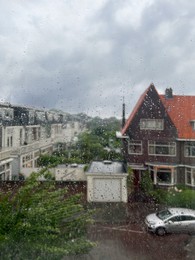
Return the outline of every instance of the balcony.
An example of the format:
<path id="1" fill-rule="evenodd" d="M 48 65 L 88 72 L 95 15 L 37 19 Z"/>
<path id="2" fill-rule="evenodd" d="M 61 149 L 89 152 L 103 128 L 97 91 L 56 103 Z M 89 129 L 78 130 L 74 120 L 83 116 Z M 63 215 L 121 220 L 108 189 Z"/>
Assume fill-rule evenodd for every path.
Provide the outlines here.
<path id="1" fill-rule="evenodd" d="M 1 150 L 0 153 L 0 160 L 4 160 L 10 158 L 11 152 L 13 151 L 9 150 Z"/>
<path id="2" fill-rule="evenodd" d="M 11 152 L 12 155 L 19 155 L 31 152 L 48 146 L 52 146 L 53 144 L 53 142 L 51 138 L 49 138 L 47 139 L 34 142 L 31 144 L 25 145 L 17 148 L 13 148 Z"/>

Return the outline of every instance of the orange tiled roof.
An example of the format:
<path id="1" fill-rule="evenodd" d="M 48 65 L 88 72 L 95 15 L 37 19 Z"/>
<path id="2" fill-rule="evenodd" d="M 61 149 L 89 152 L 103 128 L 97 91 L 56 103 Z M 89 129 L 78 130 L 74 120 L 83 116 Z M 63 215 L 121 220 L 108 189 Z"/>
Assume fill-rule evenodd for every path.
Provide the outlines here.
<path id="1" fill-rule="evenodd" d="M 166 110 L 172 121 L 177 129 L 178 134 L 178 138 L 183 139 L 195 139 L 195 130 L 193 130 L 191 123 L 191 121 L 195 121 L 195 96 L 173 95 L 173 98 L 166 99 L 164 95 L 160 95 L 158 94 Z M 152 88 L 156 91 L 156 90 L 153 84 L 151 84 L 144 92 L 140 97 L 132 112 L 126 122 L 121 132 L 123 136 L 124 135 L 125 135 L 132 120 L 138 111 L 148 91 Z"/>
<path id="2" fill-rule="evenodd" d="M 177 129 L 178 133 L 178 138 L 185 139 L 195 139 L 195 129 L 194 131 L 190 122 L 191 121 L 195 120 L 195 96 L 187 96 L 173 95 L 173 98 L 166 99 L 164 95 L 159 95 L 171 119 L 175 125 Z"/>

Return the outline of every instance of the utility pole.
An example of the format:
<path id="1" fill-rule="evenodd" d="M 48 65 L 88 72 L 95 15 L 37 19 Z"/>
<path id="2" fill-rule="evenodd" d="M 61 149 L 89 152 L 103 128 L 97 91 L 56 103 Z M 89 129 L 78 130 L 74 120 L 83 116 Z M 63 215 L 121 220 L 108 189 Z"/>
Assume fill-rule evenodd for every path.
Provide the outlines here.
<path id="1" fill-rule="evenodd" d="M 125 107 L 124 98 L 123 96 L 123 100 L 122 111 L 122 129 L 124 127 L 125 123 L 126 119 L 125 121 Z"/>

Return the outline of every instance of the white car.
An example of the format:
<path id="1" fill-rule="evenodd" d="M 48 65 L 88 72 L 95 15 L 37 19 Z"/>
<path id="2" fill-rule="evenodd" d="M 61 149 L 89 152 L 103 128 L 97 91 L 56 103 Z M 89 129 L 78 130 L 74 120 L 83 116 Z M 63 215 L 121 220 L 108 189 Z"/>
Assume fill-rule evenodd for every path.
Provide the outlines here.
<path id="1" fill-rule="evenodd" d="M 147 227 L 147 230 L 161 236 L 166 234 L 167 233 L 195 233 L 195 210 L 184 208 L 170 208 L 166 209 L 156 213 L 150 214 L 145 218 L 145 223 Z"/>

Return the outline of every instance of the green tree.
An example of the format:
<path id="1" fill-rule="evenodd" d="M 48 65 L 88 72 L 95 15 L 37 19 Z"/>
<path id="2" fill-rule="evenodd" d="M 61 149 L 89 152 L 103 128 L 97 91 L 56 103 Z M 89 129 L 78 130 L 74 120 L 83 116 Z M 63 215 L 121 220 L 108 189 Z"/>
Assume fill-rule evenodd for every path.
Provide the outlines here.
<path id="1" fill-rule="evenodd" d="M 44 155 L 40 155 L 40 157 L 38 159 L 38 166 L 45 167 L 49 167 L 59 165 L 57 164 L 61 163 L 60 157 L 58 155 L 54 155 L 42 154 Z"/>
<path id="2" fill-rule="evenodd" d="M 38 173 L 34 173 L 27 179 L 22 187 L 16 192 L 14 194 L 10 192 L 6 193 L 1 193 L 0 198 L 0 259 L 61 259 L 66 255 L 73 254 L 84 253 L 92 247 L 92 243 L 88 241 L 85 237 L 87 225 L 90 221 L 90 212 L 84 209 L 80 202 L 80 195 L 68 196 L 66 189 L 56 189 L 55 184 L 52 180 L 51 175 L 45 169 Z M 38 180 L 43 174 L 47 181 L 41 182 Z"/>

